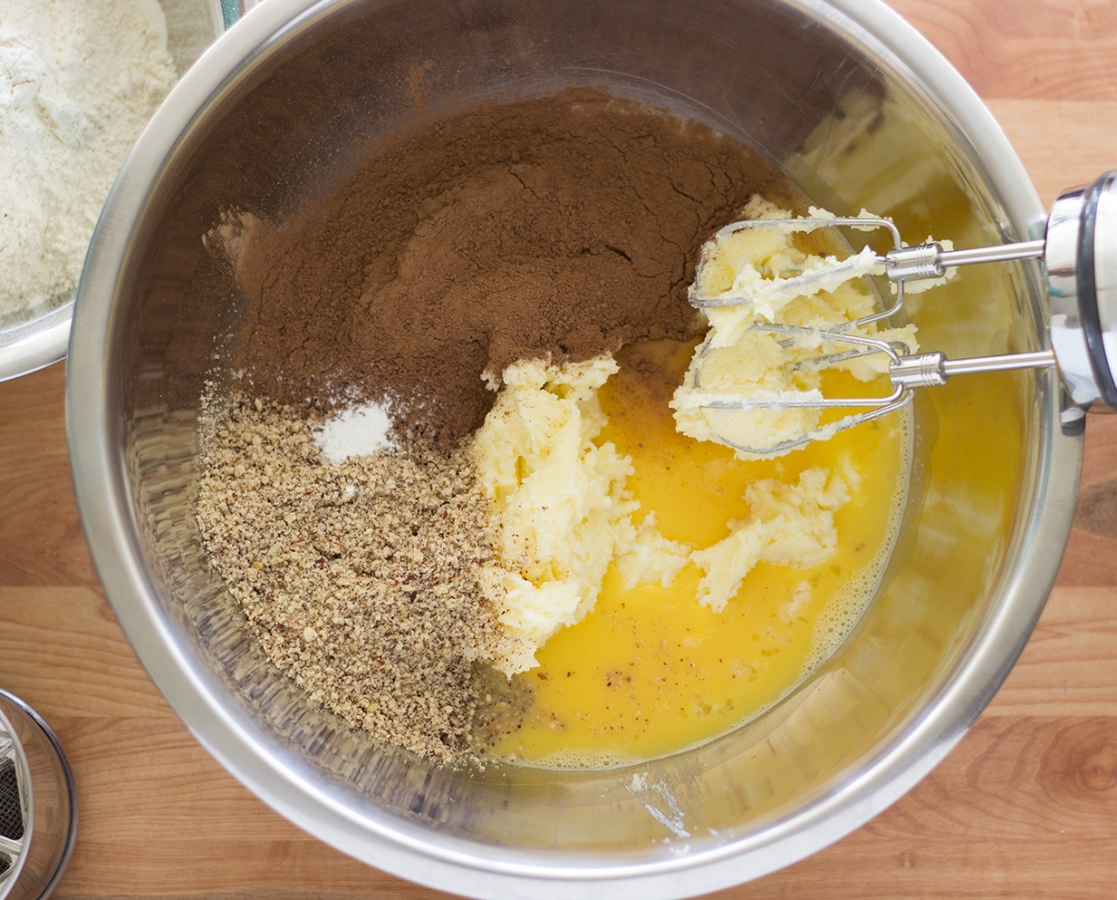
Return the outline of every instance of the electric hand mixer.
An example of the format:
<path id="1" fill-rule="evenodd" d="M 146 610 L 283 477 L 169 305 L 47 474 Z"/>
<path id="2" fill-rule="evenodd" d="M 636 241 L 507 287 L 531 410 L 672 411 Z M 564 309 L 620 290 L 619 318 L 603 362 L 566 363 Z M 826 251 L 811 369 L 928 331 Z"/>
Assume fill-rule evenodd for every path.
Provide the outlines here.
<path id="1" fill-rule="evenodd" d="M 886 354 L 892 392 L 882 397 L 822 397 L 816 392 L 768 397 L 753 397 L 700 389 L 701 366 L 696 367 L 692 405 L 706 410 L 791 409 L 857 409 L 862 410 L 773 445 L 744 446 L 714 432 L 712 439 L 742 452 L 763 456 L 775 455 L 897 410 L 911 402 L 914 388 L 944 385 L 952 375 L 1057 366 L 1074 403 L 1083 410 L 1098 399 L 1117 409 L 1117 294 L 1117 171 L 1110 171 L 1088 186 L 1063 191 L 1050 210 L 1044 239 L 972 249 L 947 250 L 935 242 L 906 248 L 895 225 L 890 220 L 867 217 L 829 217 L 747 220 L 728 225 L 716 237 L 744 229 L 777 228 L 804 232 L 844 225 L 864 231 L 883 227 L 891 234 L 894 247 L 882 256 L 868 250 L 822 268 L 780 279 L 776 289 L 809 292 L 819 284 L 883 271 L 896 287 L 892 307 L 826 330 L 792 325 L 755 323 L 749 327 L 769 332 L 785 344 L 804 340 L 814 344 L 847 345 L 849 349 L 812 358 L 810 366 L 822 369 L 857 356 Z M 903 345 L 849 333 L 870 323 L 887 321 L 904 307 L 905 282 L 943 277 L 948 269 L 958 266 L 1029 259 L 1042 261 L 1050 309 L 1049 334 L 1053 349 L 951 360 L 939 351 L 910 355 Z M 703 298 L 692 291 L 691 304 L 704 309 L 752 303 L 755 298 L 745 291 Z M 701 262 L 695 283 L 701 281 Z"/>

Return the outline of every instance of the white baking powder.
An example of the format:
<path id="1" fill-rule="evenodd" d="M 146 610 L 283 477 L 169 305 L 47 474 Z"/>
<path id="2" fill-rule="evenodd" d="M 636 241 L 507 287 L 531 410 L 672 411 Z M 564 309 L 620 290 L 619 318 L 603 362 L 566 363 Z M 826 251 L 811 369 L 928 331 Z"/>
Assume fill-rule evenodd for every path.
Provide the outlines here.
<path id="1" fill-rule="evenodd" d="M 114 179 L 134 141 L 177 77 L 167 46 L 166 22 L 158 0 L 0 0 L 0 326 L 33 316 L 68 299 L 75 286 L 96 220 Z"/>
<path id="2" fill-rule="evenodd" d="M 348 457 L 367 456 L 392 446 L 388 434 L 392 424 L 387 407 L 373 403 L 369 403 L 347 409 L 329 419 L 315 434 L 315 441 L 321 451 L 332 464 L 341 465 Z"/>

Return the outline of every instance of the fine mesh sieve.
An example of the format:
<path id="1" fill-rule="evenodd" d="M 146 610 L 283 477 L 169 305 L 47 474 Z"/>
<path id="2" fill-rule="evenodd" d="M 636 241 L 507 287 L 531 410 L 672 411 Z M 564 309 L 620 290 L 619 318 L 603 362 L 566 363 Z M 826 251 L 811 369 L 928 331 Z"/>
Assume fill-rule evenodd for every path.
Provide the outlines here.
<path id="1" fill-rule="evenodd" d="M 20 787 L 15 757 L 15 745 L 9 736 L 0 741 L 0 883 L 15 865 L 23 851 L 23 840 L 25 833 L 25 816 L 20 793 Z"/>
<path id="2" fill-rule="evenodd" d="M 42 900 L 52 893 L 68 863 L 76 830 L 76 800 L 71 769 L 57 738 L 42 718 L 28 704 L 0 689 L 0 900 Z"/>
<path id="3" fill-rule="evenodd" d="M 19 766 L 17 745 L 11 733 L 0 723 L 0 890 L 6 895 L 9 889 L 9 883 L 20 867 L 24 851 L 25 824 L 26 818 L 25 802 L 21 794 L 21 779 L 18 773 Z"/>

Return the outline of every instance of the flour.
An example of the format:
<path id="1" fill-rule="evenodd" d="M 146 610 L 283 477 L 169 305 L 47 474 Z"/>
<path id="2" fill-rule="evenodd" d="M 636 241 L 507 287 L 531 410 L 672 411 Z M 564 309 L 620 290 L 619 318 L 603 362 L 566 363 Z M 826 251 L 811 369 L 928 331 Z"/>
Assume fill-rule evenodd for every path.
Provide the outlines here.
<path id="1" fill-rule="evenodd" d="M 134 141 L 177 77 L 167 46 L 166 22 L 158 0 L 1 0 L 0 5 L 0 327 L 31 318 L 68 300 L 75 287 L 91 235 L 110 186 Z"/>

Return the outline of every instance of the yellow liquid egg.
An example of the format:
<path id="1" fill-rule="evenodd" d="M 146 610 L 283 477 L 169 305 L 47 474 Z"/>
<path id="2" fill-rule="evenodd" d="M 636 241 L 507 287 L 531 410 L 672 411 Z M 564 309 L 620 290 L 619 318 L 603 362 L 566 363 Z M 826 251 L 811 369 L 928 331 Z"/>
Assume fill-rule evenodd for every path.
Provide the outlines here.
<path id="1" fill-rule="evenodd" d="M 496 745 L 495 755 L 531 765 L 588 768 L 625 764 L 666 755 L 723 734 L 779 700 L 840 643 L 875 592 L 892 543 L 907 480 L 909 433 L 898 414 L 863 424 L 775 460 L 740 462 L 728 448 L 709 442 L 697 442 L 678 433 L 668 403 L 692 355 L 694 344 L 666 340 L 624 348 L 617 356 L 621 369 L 599 393 L 609 423 L 597 442 L 612 441 L 636 469 L 627 482 L 644 511 L 654 511 L 663 536 L 704 549 L 729 535 L 731 520 L 746 517 L 745 487 L 760 478 L 796 483 L 802 470 L 819 466 L 842 472 L 849 463 L 861 477 L 850 485 L 851 500 L 836 513 L 837 550 L 825 563 L 809 570 L 757 564 L 727 608 L 717 614 L 695 600 L 702 571 L 691 563 L 668 589 L 655 585 L 626 589 L 614 566 L 608 573 L 595 607 L 582 621 L 555 634 L 537 654 L 540 666 L 519 676 L 531 685 L 534 703 L 519 729 Z M 853 387 L 843 382 L 828 392 Z"/>

